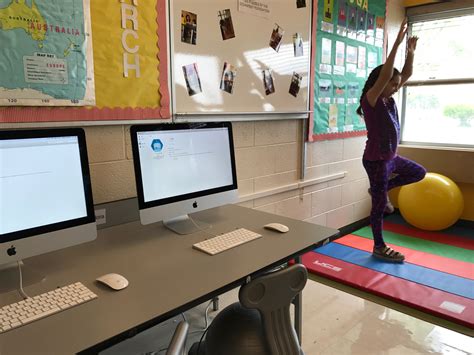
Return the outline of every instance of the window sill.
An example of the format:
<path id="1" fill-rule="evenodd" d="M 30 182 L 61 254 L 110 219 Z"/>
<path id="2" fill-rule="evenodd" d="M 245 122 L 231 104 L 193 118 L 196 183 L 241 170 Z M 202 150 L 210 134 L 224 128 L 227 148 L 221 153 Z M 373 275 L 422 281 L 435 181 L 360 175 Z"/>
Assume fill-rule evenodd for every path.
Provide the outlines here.
<path id="1" fill-rule="evenodd" d="M 418 144 L 410 143 L 400 143 L 399 146 L 401 148 L 415 149 L 432 150 L 440 150 L 444 151 L 461 152 L 474 152 L 474 146 L 472 147 L 463 147 L 459 146 L 459 147 L 452 146 L 430 145 L 429 145 L 422 143 Z"/>

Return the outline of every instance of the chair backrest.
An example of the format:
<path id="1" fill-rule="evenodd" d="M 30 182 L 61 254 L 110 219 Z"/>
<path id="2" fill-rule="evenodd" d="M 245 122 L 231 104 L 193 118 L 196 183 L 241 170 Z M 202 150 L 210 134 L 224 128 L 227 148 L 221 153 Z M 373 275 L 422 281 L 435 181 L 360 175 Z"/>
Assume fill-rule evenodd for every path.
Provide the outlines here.
<path id="1" fill-rule="evenodd" d="M 265 333 L 272 355 L 300 355 L 302 352 L 295 330 L 291 322 L 290 315 L 290 306 L 292 301 L 297 294 L 302 291 L 306 284 L 308 276 L 305 266 L 301 264 L 295 264 L 287 268 L 271 273 L 262 276 L 241 287 L 239 291 L 239 298 L 240 302 L 245 308 L 256 309 L 261 313 Z"/>

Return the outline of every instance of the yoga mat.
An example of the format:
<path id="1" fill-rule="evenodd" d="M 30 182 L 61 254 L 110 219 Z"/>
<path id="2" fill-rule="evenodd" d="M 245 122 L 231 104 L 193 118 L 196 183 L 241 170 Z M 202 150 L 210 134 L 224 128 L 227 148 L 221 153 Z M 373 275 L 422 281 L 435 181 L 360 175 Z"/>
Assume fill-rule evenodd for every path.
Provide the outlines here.
<path id="1" fill-rule="evenodd" d="M 452 259 L 468 262 L 474 264 L 474 253 L 473 251 L 440 243 L 434 242 L 394 233 L 384 230 L 383 236 L 386 243 L 401 246 L 408 248 L 422 251 Z M 371 239 L 372 241 L 372 232 L 370 227 L 365 227 L 352 233 L 352 234 Z"/>
<path id="2" fill-rule="evenodd" d="M 402 263 L 388 263 L 372 257 L 370 252 L 366 252 L 336 243 L 330 243 L 315 250 L 320 254 L 325 255 L 376 271 L 410 281 L 468 298 L 474 299 L 474 281 L 457 276 L 424 267 L 412 264 L 408 262 Z"/>
<path id="3" fill-rule="evenodd" d="M 466 262 L 450 259 L 435 255 L 398 246 L 395 249 L 405 255 L 406 262 L 444 272 L 469 279 L 474 280 L 474 265 Z M 372 240 L 354 235 L 347 235 L 334 241 L 337 243 L 368 252 L 371 252 L 373 248 L 373 244 Z"/>
<path id="4" fill-rule="evenodd" d="M 386 231 L 393 232 L 399 235 L 412 236 L 420 239 L 429 240 L 435 242 L 449 245 L 470 250 L 474 250 L 474 244 L 472 240 L 461 237 L 454 235 L 438 232 L 426 231 L 390 222 L 384 221 L 384 230 Z"/>
<path id="5" fill-rule="evenodd" d="M 302 256 L 302 261 L 309 271 L 318 275 L 346 284 L 411 307 L 440 317 L 468 327 L 474 327 L 474 303 L 472 300 L 392 276 L 388 275 L 314 252 L 310 252 Z"/>
<path id="6" fill-rule="evenodd" d="M 370 226 L 364 227 L 348 235 L 342 237 L 303 256 L 303 262 L 309 271 L 332 280 L 349 285 L 405 305 L 409 306 L 474 329 L 474 230 L 470 228 L 454 226 L 442 231 L 424 231 L 411 226 L 396 214 L 387 217 L 384 221 L 384 240 L 392 247 L 405 255 L 405 262 L 400 264 L 388 263 L 372 257 L 373 241 Z"/>

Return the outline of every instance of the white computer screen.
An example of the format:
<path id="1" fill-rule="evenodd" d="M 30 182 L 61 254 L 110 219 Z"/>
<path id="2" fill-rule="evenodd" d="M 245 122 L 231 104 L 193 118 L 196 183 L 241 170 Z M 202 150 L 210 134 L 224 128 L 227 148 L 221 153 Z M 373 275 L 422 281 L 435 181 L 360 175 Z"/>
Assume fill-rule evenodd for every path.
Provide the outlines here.
<path id="1" fill-rule="evenodd" d="M 200 129 L 148 131 L 139 132 L 137 137 L 143 188 L 144 202 L 148 202 L 215 188 L 232 185 L 233 181 L 229 134 L 227 128 L 223 127 Z"/>
<path id="2" fill-rule="evenodd" d="M 86 200 L 84 189 L 78 138 L 73 136 L 71 137 L 59 137 L 15 139 L 0 140 L 0 235 L 9 233 L 71 220 L 87 216 Z"/>

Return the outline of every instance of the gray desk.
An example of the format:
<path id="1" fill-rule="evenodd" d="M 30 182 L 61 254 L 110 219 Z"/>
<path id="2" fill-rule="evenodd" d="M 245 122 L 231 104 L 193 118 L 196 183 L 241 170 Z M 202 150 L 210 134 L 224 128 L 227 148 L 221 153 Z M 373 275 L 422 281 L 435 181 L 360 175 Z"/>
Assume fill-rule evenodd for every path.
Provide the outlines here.
<path id="1" fill-rule="evenodd" d="M 247 276 L 254 276 L 310 250 L 327 239 L 335 237 L 337 230 L 233 205 L 229 205 L 197 213 L 193 216 L 213 225 L 212 231 L 216 233 L 226 232 L 235 228 L 244 227 L 263 234 L 262 238 L 214 256 L 210 256 L 192 248 L 193 244 L 208 237 L 202 232 L 186 236 L 179 236 L 165 229 L 161 223 L 143 226 L 138 221 L 100 230 L 96 241 L 25 260 L 25 264 L 43 272 L 47 277 L 45 281 L 27 288 L 26 292 L 33 295 L 48 291 L 56 287 L 80 281 L 98 295 L 97 299 L 0 335 L 0 355 L 21 354 L 49 354 L 94 353 L 135 334 L 244 283 Z M 114 271 L 123 275 L 131 282 L 127 289 L 119 291 L 112 291 L 94 281 L 97 276 Z M 290 230 L 287 234 L 281 234 L 263 229 L 263 225 L 271 222 L 279 222 L 288 225 Z M 20 300 L 17 292 L 0 295 L 0 306 Z"/>

